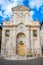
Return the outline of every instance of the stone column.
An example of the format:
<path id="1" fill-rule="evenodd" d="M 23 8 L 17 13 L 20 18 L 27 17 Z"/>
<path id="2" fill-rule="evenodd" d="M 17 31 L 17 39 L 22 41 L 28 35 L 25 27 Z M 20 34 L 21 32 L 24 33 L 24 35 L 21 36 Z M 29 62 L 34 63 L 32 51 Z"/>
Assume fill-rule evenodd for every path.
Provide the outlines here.
<path id="1" fill-rule="evenodd" d="M 29 29 L 29 46 L 31 50 L 31 29 Z"/>
<path id="2" fill-rule="evenodd" d="M 26 51 L 28 55 L 30 51 L 30 47 L 29 38 L 29 28 L 27 28 L 26 31 Z"/>
<path id="3" fill-rule="evenodd" d="M 33 56 L 34 54 L 34 49 L 33 38 L 33 30 L 31 28 L 31 50 Z"/>
<path id="4" fill-rule="evenodd" d="M 5 30 L 3 26 L 2 33 L 2 38 L 1 49 L 1 54 L 3 57 L 4 53 L 5 43 Z"/>
<path id="5" fill-rule="evenodd" d="M 15 56 L 16 52 L 16 28 L 13 27 L 12 32 L 12 39 L 11 37 L 12 41 L 12 45 L 13 53 Z"/>
<path id="6" fill-rule="evenodd" d="M 38 43 L 38 47 L 36 48 L 38 48 L 37 53 L 39 53 L 41 56 L 41 45 L 40 34 L 40 28 L 37 29 L 38 33 L 37 31 L 38 37 L 37 36 L 38 41 L 37 39 Z"/>
<path id="7" fill-rule="evenodd" d="M 10 28 L 10 44 L 9 42 L 10 46 L 9 48 L 10 54 L 11 57 L 13 54 L 13 47 L 12 49 L 13 43 L 12 44 L 13 40 L 13 30 L 14 29 Z"/>

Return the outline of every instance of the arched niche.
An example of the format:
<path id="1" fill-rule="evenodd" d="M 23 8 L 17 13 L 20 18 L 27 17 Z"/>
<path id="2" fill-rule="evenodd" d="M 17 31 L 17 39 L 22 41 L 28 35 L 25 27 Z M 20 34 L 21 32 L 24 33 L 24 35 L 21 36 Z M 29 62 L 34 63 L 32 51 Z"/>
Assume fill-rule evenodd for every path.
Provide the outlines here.
<path id="1" fill-rule="evenodd" d="M 17 39 L 16 42 L 17 40 L 16 47 L 16 54 L 19 55 L 25 55 L 25 48 L 24 50 L 25 46 L 25 34 L 24 33 L 20 33 L 17 35 Z"/>

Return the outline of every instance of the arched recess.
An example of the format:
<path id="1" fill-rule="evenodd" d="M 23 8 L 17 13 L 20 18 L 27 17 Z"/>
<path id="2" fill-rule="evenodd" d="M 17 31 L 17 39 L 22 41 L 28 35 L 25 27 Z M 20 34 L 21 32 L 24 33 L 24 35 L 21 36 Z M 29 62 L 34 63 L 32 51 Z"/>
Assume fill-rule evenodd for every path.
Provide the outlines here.
<path id="1" fill-rule="evenodd" d="M 17 35 L 17 39 L 16 48 L 16 54 L 19 55 L 25 55 L 25 34 L 24 33 L 20 33 Z"/>

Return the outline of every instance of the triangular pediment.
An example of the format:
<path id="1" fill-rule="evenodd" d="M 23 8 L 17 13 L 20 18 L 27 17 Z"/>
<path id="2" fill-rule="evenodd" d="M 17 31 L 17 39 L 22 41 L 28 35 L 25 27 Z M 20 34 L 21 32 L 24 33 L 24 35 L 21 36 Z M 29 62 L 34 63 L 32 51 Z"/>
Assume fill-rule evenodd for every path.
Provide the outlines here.
<path id="1" fill-rule="evenodd" d="M 12 11 L 30 11 L 30 8 L 27 7 L 23 5 L 19 5 L 19 6 L 14 7 L 13 6 Z"/>

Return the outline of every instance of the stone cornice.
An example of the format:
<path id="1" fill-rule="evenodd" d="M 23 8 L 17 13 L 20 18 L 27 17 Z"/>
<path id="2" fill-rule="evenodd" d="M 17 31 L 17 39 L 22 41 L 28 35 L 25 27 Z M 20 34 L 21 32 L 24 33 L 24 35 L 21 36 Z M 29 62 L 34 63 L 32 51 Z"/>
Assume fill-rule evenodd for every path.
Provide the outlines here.
<path id="1" fill-rule="evenodd" d="M 3 25 L 3 27 L 17 27 L 17 25 Z"/>
<path id="2" fill-rule="evenodd" d="M 13 6 L 12 11 L 30 11 L 30 8 L 27 7 L 23 5 L 19 5 L 19 6 L 14 7 Z"/>
<path id="3" fill-rule="evenodd" d="M 18 27 L 18 25 L 3 25 L 3 27 L 12 27 L 10 28 L 14 27 Z M 27 27 L 41 27 L 38 25 L 24 25 Z"/>

